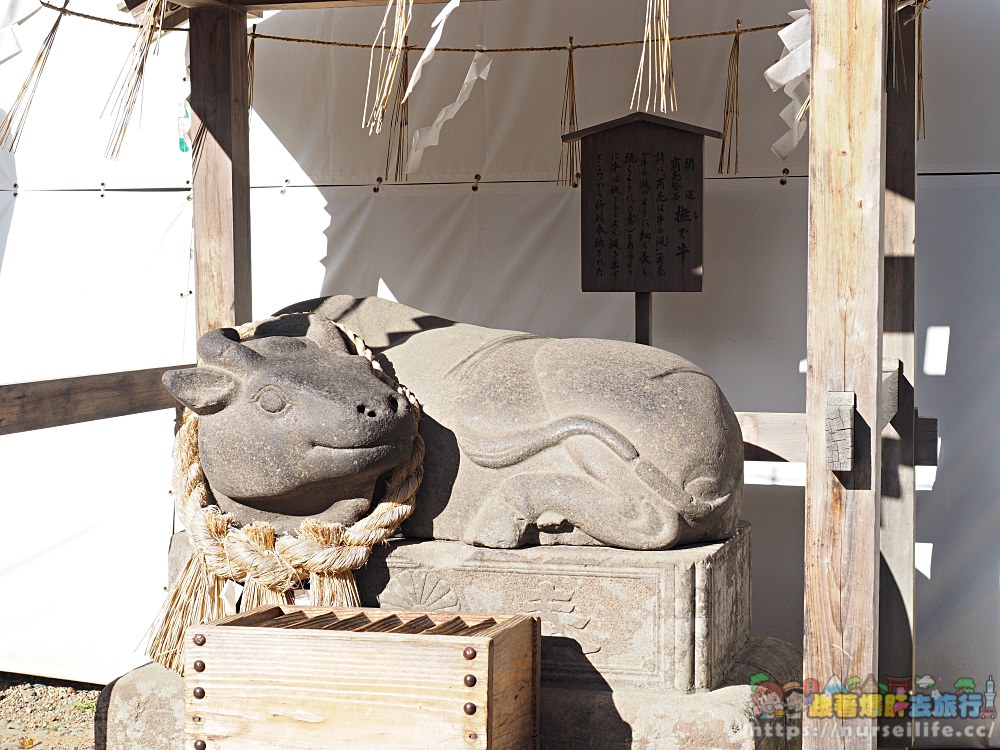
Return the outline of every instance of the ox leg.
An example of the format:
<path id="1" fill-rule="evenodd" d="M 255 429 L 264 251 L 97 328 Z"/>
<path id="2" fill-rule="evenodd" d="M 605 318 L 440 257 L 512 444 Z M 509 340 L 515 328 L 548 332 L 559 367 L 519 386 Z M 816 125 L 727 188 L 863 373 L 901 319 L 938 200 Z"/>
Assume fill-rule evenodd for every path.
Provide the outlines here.
<path id="1" fill-rule="evenodd" d="M 672 545 L 677 540 L 678 522 L 677 514 L 664 506 L 648 489 L 635 482 L 629 487 L 611 490 L 587 477 L 561 473 L 528 473 L 507 479 L 487 501 L 468 527 L 465 542 L 495 548 L 513 548 L 525 544 L 528 530 L 543 518 L 548 523 L 560 518 L 603 544 L 634 549 L 661 549 Z"/>

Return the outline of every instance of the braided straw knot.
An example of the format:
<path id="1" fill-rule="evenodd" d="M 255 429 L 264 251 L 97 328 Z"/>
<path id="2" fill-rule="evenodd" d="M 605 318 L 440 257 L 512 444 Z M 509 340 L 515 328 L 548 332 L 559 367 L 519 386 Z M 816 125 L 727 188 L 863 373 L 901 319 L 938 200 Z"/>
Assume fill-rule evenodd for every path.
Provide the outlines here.
<path id="1" fill-rule="evenodd" d="M 301 525 L 297 536 L 286 535 L 276 538 L 269 524 L 258 522 L 244 529 L 236 526 L 231 516 L 224 514 L 212 502 L 212 494 L 200 461 L 198 443 L 198 415 L 185 409 L 174 443 L 176 508 L 196 552 L 203 559 L 207 571 L 217 577 L 243 583 L 249 579 L 278 593 L 299 587 L 302 579 L 320 576 L 348 576 L 367 562 L 375 545 L 386 542 L 413 512 L 415 499 L 423 476 L 424 443 L 419 433 L 415 434 L 412 453 L 407 462 L 393 471 L 387 482 L 385 495 L 370 513 L 350 526 L 306 520 Z M 361 337 L 335 322 L 360 355 L 369 361 L 375 375 L 395 389 L 414 407 L 418 420 L 421 414 L 420 404 L 411 392 L 385 373 Z M 238 327 L 241 339 L 250 337 L 263 320 Z"/>

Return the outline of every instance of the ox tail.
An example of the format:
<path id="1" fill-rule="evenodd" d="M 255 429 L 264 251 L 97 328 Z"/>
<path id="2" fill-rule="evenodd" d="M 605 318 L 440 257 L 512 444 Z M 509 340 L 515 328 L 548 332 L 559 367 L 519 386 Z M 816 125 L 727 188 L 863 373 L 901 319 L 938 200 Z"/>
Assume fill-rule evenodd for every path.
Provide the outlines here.
<path id="1" fill-rule="evenodd" d="M 639 458 L 638 451 L 632 443 L 617 430 L 596 419 L 580 416 L 571 416 L 554 421 L 542 426 L 493 437 L 471 436 L 467 432 L 457 436 L 464 454 L 477 465 L 493 469 L 513 466 L 573 436 L 590 436 L 600 441 L 627 463 Z"/>

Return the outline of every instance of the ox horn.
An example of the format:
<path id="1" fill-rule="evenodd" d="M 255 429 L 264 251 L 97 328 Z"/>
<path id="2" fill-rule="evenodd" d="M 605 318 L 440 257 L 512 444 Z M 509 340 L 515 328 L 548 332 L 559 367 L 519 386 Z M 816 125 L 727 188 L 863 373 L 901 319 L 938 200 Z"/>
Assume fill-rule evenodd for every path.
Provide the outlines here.
<path id="1" fill-rule="evenodd" d="M 249 371 L 264 359 L 261 355 L 241 343 L 238 332 L 230 327 L 208 331 L 199 339 L 197 348 L 199 357 L 206 363 L 222 366 L 230 370 L 243 371 Z"/>
<path id="2" fill-rule="evenodd" d="M 309 324 L 306 336 L 324 348 L 341 350 L 347 353 L 352 353 L 348 348 L 345 338 L 339 328 L 329 319 L 321 315 L 312 314 L 308 316 Z"/>

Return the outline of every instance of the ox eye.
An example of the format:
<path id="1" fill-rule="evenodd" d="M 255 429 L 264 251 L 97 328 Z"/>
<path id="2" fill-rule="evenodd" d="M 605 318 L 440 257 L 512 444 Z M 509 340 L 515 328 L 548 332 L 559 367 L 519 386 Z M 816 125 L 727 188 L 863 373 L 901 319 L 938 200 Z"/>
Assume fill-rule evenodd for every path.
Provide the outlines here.
<path id="1" fill-rule="evenodd" d="M 274 414 L 280 413 L 288 407 L 289 403 L 282 391 L 274 386 L 267 386 L 257 393 L 255 399 L 260 408 L 267 412 Z"/>

